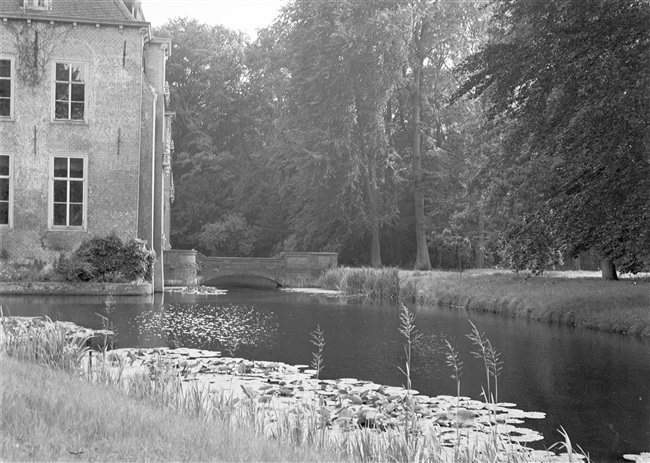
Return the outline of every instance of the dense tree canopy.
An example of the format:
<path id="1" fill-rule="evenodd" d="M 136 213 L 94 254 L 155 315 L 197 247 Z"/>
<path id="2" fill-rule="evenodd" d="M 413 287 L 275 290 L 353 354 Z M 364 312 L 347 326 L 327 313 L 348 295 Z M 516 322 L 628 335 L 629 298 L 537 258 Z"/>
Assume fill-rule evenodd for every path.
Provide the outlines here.
<path id="1" fill-rule="evenodd" d="M 570 0 L 550 1 L 496 0 L 494 4 L 494 27 L 490 42 L 460 67 L 464 82 L 457 95 L 487 95 L 492 116 L 503 118 L 505 138 L 499 153 L 490 160 L 502 208 L 513 219 L 506 235 L 536 234 L 548 245 L 540 247 L 548 257 L 531 251 L 531 246 L 519 246 L 530 258 L 522 264 L 535 266 L 534 260 L 546 261 L 553 250 L 567 250 L 573 254 L 593 249 L 625 271 L 636 271 L 650 265 L 650 150 L 648 90 L 650 86 L 650 6 L 646 0 L 617 0 L 595 1 Z"/>
<path id="2" fill-rule="evenodd" d="M 414 266 L 420 268 L 496 264 L 539 272 L 560 264 L 569 254 L 595 253 L 629 272 L 650 266 L 649 77 L 648 0 L 540 0 L 495 0 L 489 5 L 444 0 L 370 1 L 290 0 L 279 19 L 251 42 L 241 33 L 183 18 L 169 22 L 162 31 L 172 36 L 173 52 L 168 64 L 173 109 L 178 112 L 173 134 L 177 153 L 172 160 L 177 193 L 172 210 L 172 245 L 206 253 L 267 256 L 284 251 L 338 251 L 341 263 Z"/>

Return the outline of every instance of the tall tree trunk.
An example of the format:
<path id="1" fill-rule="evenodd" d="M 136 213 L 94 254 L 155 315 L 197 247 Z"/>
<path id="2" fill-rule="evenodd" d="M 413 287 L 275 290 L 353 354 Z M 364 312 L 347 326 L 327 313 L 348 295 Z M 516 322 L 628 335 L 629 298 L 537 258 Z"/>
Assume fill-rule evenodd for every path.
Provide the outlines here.
<path id="1" fill-rule="evenodd" d="M 374 268 L 378 268 L 382 267 L 380 243 L 380 225 L 378 205 L 377 192 L 369 177 L 369 173 L 368 172 L 365 180 L 366 186 L 366 193 L 368 198 L 369 208 L 370 224 L 369 226 L 371 234 L 370 253 L 371 266 Z"/>
<path id="2" fill-rule="evenodd" d="M 415 268 L 419 270 L 431 270 L 431 265 L 426 235 L 424 207 L 424 200 L 423 175 L 421 151 L 421 131 L 420 127 L 421 111 L 421 74 L 423 63 L 419 63 L 414 70 L 414 85 L 412 106 L 413 112 L 413 136 L 412 140 L 413 162 L 414 190 L 415 216 L 416 252 Z"/>
<path id="3" fill-rule="evenodd" d="M 480 269 L 484 268 L 485 262 L 485 254 L 484 250 L 485 244 L 485 216 L 482 204 L 480 204 L 479 209 L 478 232 L 478 236 L 476 254 L 475 266 Z"/>
<path id="4" fill-rule="evenodd" d="M 361 149 L 361 156 L 363 168 L 363 179 L 367 202 L 368 228 L 371 236 L 370 247 L 370 259 L 372 268 L 378 268 L 382 267 L 380 243 L 380 229 L 381 221 L 377 182 L 376 159 L 376 153 L 382 149 L 377 140 L 379 133 L 372 120 L 377 114 L 362 96 L 364 92 L 358 91 L 356 98 L 356 112 L 360 135 Z"/>
<path id="5" fill-rule="evenodd" d="M 601 261 L 601 270 L 602 278 L 608 280 L 618 280 L 617 272 L 614 263 L 610 259 L 604 258 Z"/>

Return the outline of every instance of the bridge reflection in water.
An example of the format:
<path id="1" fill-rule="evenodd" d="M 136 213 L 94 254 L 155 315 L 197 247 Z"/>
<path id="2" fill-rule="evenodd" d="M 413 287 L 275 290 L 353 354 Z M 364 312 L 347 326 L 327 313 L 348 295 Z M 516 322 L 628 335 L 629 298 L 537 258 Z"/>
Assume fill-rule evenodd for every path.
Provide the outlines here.
<path id="1" fill-rule="evenodd" d="M 270 288 L 279 287 L 307 287 L 314 286 L 318 278 L 327 270 L 338 266 L 338 253 L 318 252 L 287 252 L 273 258 L 208 257 L 193 250 L 165 250 L 164 255 L 165 286 L 183 286 L 199 284 L 214 286 L 240 286 Z"/>

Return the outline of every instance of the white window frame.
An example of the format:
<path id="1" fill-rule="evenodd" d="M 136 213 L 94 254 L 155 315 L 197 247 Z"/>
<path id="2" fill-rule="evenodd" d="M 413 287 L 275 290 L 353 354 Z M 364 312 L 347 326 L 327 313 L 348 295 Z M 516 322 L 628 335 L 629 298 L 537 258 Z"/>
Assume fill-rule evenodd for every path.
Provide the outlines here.
<path id="1" fill-rule="evenodd" d="M 89 64 L 85 61 L 62 59 L 56 59 L 52 62 L 51 97 L 51 121 L 59 123 L 66 123 L 85 124 L 88 120 L 88 104 L 89 82 Z M 57 64 L 82 65 L 84 68 L 85 79 L 83 83 L 84 85 L 84 115 L 83 119 L 71 119 L 72 113 L 71 106 L 68 107 L 69 111 L 68 118 L 65 119 L 56 117 L 56 86 L 57 82 L 56 69 Z M 71 103 L 72 91 L 70 87 L 69 104 Z M 66 82 L 71 83 L 71 81 Z M 63 81 L 58 82 L 62 83 Z"/>
<path id="2" fill-rule="evenodd" d="M 49 10 L 51 6 L 51 0 L 24 0 L 24 9 L 47 10 Z"/>
<path id="3" fill-rule="evenodd" d="M 9 159 L 9 169 L 7 177 L 0 172 L 0 178 L 4 179 L 8 179 L 9 183 L 8 208 L 8 223 L 4 224 L 0 223 L 0 228 L 5 229 L 9 229 L 13 228 L 13 212 L 14 190 L 13 160 L 13 155 L 6 153 L 0 153 L 0 156 L 7 156 Z"/>
<path id="4" fill-rule="evenodd" d="M 48 230 L 75 231 L 83 231 L 87 230 L 88 216 L 88 155 L 75 153 L 54 153 L 50 155 L 49 169 L 48 208 Z M 55 158 L 79 159 L 83 159 L 84 163 L 83 168 L 83 194 L 82 217 L 82 226 L 58 225 L 54 225 L 54 162 Z M 68 188 L 68 198 L 67 203 L 69 207 L 69 194 L 70 190 Z M 68 209 L 67 220 L 68 222 L 70 215 Z M 56 177 L 57 180 L 62 178 Z M 68 179 L 70 178 L 68 173 Z"/>
<path id="5" fill-rule="evenodd" d="M 10 80 L 10 89 L 11 95 L 9 99 L 10 101 L 10 112 L 8 116 L 0 115 L 0 120 L 14 120 L 15 91 L 15 84 L 16 78 L 15 65 L 15 61 L 14 57 L 0 55 L 0 60 L 10 60 L 10 72 L 11 74 L 9 78 L 0 77 L 1 80 Z"/>

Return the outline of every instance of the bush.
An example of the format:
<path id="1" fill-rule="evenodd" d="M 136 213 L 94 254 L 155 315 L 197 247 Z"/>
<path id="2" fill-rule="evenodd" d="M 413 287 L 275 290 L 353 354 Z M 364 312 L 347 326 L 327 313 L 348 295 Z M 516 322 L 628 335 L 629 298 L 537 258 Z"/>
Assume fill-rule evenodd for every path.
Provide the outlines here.
<path id="1" fill-rule="evenodd" d="M 57 266 L 57 271 L 68 281 L 103 281 L 110 282 L 151 281 L 153 277 L 153 266 L 155 258 L 155 251 L 147 249 L 145 240 L 133 239 L 124 244 L 115 234 L 105 237 L 97 237 L 84 241 L 74 253 L 68 258 L 61 257 Z"/>
<path id="2" fill-rule="evenodd" d="M 112 235 L 105 237 L 97 237 L 84 241 L 73 254 L 82 261 L 90 264 L 94 267 L 97 277 L 103 277 L 105 274 L 119 271 L 122 266 L 122 254 L 123 244 L 119 237 Z"/>
<path id="3" fill-rule="evenodd" d="M 123 246 L 121 255 L 122 259 L 122 267 L 120 271 L 128 281 L 134 281 L 140 279 L 147 281 L 153 280 L 153 268 L 156 255 L 155 251 L 147 249 L 145 241 L 138 239 L 132 239 Z"/>
<path id="4" fill-rule="evenodd" d="M 61 255 L 56 266 L 56 272 L 63 276 L 66 281 L 74 282 L 79 281 L 90 281 L 94 279 L 96 274 L 96 271 L 92 264 L 84 261 L 75 255 L 74 254 L 67 258 Z"/>

